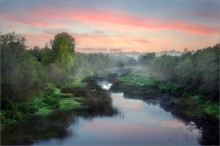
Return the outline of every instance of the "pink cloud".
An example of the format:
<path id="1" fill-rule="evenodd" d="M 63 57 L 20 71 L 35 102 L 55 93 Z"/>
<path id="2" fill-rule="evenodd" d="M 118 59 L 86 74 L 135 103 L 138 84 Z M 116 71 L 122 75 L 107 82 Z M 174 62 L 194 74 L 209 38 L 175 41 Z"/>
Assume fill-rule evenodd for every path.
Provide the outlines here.
<path id="1" fill-rule="evenodd" d="M 46 42 L 48 42 L 52 39 L 53 39 L 54 36 L 45 34 L 38 34 L 34 35 L 30 34 L 22 34 L 26 37 L 27 41 L 27 45 L 30 49 L 31 48 L 35 46 L 43 47 L 44 46 Z"/>
<path id="2" fill-rule="evenodd" d="M 36 35 L 27 34 L 23 34 L 28 40 L 32 40 L 41 41 L 48 41 L 54 37 L 51 35 L 40 34 Z"/>
<path id="3" fill-rule="evenodd" d="M 193 21 L 185 20 L 170 20 L 163 18 L 153 18 L 136 15 L 126 12 L 119 11 L 113 10 L 94 10 L 88 9 L 90 10 L 72 9 L 66 9 L 66 10 L 53 7 L 41 7 L 39 8 L 27 10 L 23 16 L 11 16 L 13 15 L 8 16 L 3 13 L 3 17 L 11 19 L 34 26 L 41 27 L 54 27 L 56 28 L 67 27 L 67 25 L 57 23 L 66 20 L 75 20 L 86 23 L 102 23 L 115 25 L 120 25 L 134 27 L 139 27 L 148 29 L 161 30 L 178 30 L 191 33 L 202 34 L 213 34 L 218 33 L 218 28 L 214 26 L 205 25 L 197 23 Z"/>
<path id="4" fill-rule="evenodd" d="M 97 48 L 104 47 L 108 49 L 111 48 L 127 49 L 124 51 L 132 51 L 137 49 L 142 52 L 154 49 L 154 52 L 157 48 L 157 51 L 166 48 L 183 49 L 180 47 L 187 47 L 192 49 L 199 48 L 202 46 L 212 45 L 218 39 L 217 35 L 219 32 L 217 25 L 207 25 L 190 20 L 178 19 L 170 19 L 159 17 L 153 18 L 141 15 L 136 15 L 132 13 L 125 12 L 107 9 L 103 10 L 79 9 L 64 9 L 52 7 L 40 7 L 33 9 L 26 9 L 22 12 L 17 13 L 13 12 L 6 12 L 0 13 L 2 20 L 3 27 L 5 27 L 5 31 L 12 30 L 25 33 L 30 35 L 26 35 L 28 40 L 28 45 L 32 47 L 38 45 L 43 47 L 46 42 L 53 38 L 56 33 L 63 31 L 73 32 L 73 26 L 78 33 L 72 33 L 72 36 L 76 38 L 76 48 Z M 173 35 L 172 31 L 182 32 L 188 36 L 192 34 L 197 34 L 202 37 L 195 39 L 191 43 L 187 43 L 187 39 L 183 40 L 177 36 Z M 94 30 L 99 30 L 103 32 L 84 34 L 79 32 L 84 32 L 84 28 Z M 19 28 L 23 24 L 27 24 L 23 26 L 32 26 L 30 29 L 24 30 L 23 27 Z M 43 32 L 42 34 L 34 33 L 38 30 Z M 42 30 L 50 30 L 54 30 L 54 32 L 47 32 Z M 172 30 L 167 33 L 161 31 Z M 11 23 L 14 27 L 9 27 Z M 170 35 L 166 37 L 166 34 Z"/>
<path id="5" fill-rule="evenodd" d="M 76 42 L 76 48 L 100 48 L 100 46 L 105 46 L 106 49 L 115 48 L 125 48 L 130 51 L 132 51 L 134 46 L 140 46 L 144 48 L 147 46 L 151 45 L 153 43 L 150 41 L 139 37 L 131 36 L 127 37 L 115 36 L 110 36 L 102 34 L 93 33 L 89 34 L 82 34 L 72 33 L 71 35 L 75 38 Z M 61 30 L 53 31 L 44 31 L 44 33 L 38 34 L 32 34 L 22 33 L 27 39 L 27 45 L 32 48 L 33 47 L 36 45 L 42 47 L 44 46 L 46 42 L 48 42 L 53 39 L 55 34 L 59 32 L 63 31 L 62 28 Z"/>
<path id="6" fill-rule="evenodd" d="M 183 31 L 196 33 L 203 34 L 209 34 L 218 33 L 218 31 L 217 27 L 209 26 L 195 23 L 195 22 L 184 20 L 169 20 L 162 18 L 150 18 L 142 16 L 135 15 L 127 12 L 118 11 L 114 10 L 103 10 L 105 11 L 97 10 L 63 10 L 56 8 L 41 8 L 34 10 L 30 10 L 29 14 L 32 16 L 37 17 L 44 17 L 49 20 L 56 20 L 54 21 L 63 20 L 76 20 L 84 22 L 94 22 L 109 23 L 119 25 L 125 25 L 137 27 L 142 27 L 152 29 L 168 29 L 181 30 Z"/>
<path id="7" fill-rule="evenodd" d="M 33 17 L 29 15 L 24 15 L 26 16 L 21 15 L 19 16 L 8 13 L 7 13 L 2 14 L 4 13 L 0 14 L 0 15 L 4 21 L 10 21 L 10 24 L 11 23 L 15 23 L 11 21 L 15 21 L 25 24 L 36 27 L 43 27 L 54 28 L 67 27 L 67 25 L 63 24 L 52 23 L 45 20 L 42 20 L 42 18 Z M 41 17 L 43 17 L 42 15 Z"/>
<path id="8" fill-rule="evenodd" d="M 93 34 L 72 34 L 76 39 L 76 44 L 78 44 L 77 47 L 82 48 L 90 48 L 90 47 L 94 48 L 98 48 L 102 46 L 104 46 L 109 49 L 112 48 L 124 48 L 128 49 L 125 51 L 131 51 L 136 47 L 137 47 L 141 50 L 147 46 L 153 45 L 152 44 L 152 42 L 146 39 L 140 38 L 142 37 L 132 36 L 126 36 L 128 37 L 118 35 L 116 36 L 101 35 Z"/>

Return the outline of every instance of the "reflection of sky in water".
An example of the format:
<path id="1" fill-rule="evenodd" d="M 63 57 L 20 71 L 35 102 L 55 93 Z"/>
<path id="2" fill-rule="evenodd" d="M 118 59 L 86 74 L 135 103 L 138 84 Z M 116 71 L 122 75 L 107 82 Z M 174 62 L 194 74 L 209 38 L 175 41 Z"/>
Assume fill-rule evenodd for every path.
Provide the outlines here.
<path id="1" fill-rule="evenodd" d="M 111 145 L 116 144 L 120 145 L 125 144 L 130 145 L 145 144 L 168 145 L 187 145 L 198 145 L 196 138 L 199 136 L 199 130 L 194 130 L 190 131 L 182 122 L 175 119 L 171 116 L 171 114 L 166 112 L 157 105 L 150 105 L 140 100 L 127 99 L 123 97 L 122 93 L 112 93 L 113 105 L 118 108 L 121 113 L 121 116 L 111 117 L 98 117 L 91 120 L 86 120 L 80 117 L 78 124 L 74 124 L 69 127 L 69 131 L 75 131 L 76 135 L 66 138 L 63 142 L 56 139 L 52 139 L 46 142 L 38 143 L 36 144 L 48 144 L 52 145 L 56 144 L 71 145 L 75 144 L 78 145 L 82 144 L 87 145 L 107 144 Z"/>

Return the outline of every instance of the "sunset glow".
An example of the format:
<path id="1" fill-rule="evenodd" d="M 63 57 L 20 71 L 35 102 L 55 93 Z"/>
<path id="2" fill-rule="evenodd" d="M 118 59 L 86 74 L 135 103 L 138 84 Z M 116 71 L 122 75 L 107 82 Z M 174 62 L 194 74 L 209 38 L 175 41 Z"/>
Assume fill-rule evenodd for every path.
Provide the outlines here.
<path id="1" fill-rule="evenodd" d="M 220 12 L 219 14 L 220 1 L 216 0 L 183 0 L 170 0 L 166 1 L 144 0 L 137 0 L 139 1 L 127 0 L 122 1 L 114 0 L 108 0 L 104 1 L 96 0 L 87 1 L 83 0 L 65 1 L 51 0 L 45 1 L 41 0 L 37 1 L 19 0 L 1 0 L 0 2 L 1 32 L 5 33 L 14 31 L 21 34 L 25 35 L 28 40 L 27 44 L 30 48 L 36 45 L 42 47 L 53 38 L 56 33 L 65 31 L 71 34 L 76 40 L 76 48 L 78 50 L 87 48 L 94 49 L 100 48 L 111 49 L 121 49 L 126 52 L 130 51 L 145 52 L 168 50 L 174 49 L 181 52 L 184 48 L 188 48 L 190 50 L 195 50 L 214 45 L 219 42 L 220 25 Z"/>

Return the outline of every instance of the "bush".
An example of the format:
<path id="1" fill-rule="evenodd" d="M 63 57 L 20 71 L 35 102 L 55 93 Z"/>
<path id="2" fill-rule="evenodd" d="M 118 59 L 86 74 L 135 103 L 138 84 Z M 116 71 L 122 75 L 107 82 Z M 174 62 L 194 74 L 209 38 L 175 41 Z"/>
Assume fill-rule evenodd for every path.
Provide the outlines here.
<path id="1" fill-rule="evenodd" d="M 37 111 L 39 107 L 32 102 L 25 102 L 18 105 L 18 110 L 24 114 L 27 114 L 25 115 L 29 114 L 33 114 Z"/>
<path id="2" fill-rule="evenodd" d="M 47 86 L 44 93 L 43 97 L 42 102 L 46 104 L 51 108 L 49 109 L 55 109 L 59 108 L 59 99 L 61 95 L 60 90 L 57 88 L 52 84 L 47 84 Z"/>

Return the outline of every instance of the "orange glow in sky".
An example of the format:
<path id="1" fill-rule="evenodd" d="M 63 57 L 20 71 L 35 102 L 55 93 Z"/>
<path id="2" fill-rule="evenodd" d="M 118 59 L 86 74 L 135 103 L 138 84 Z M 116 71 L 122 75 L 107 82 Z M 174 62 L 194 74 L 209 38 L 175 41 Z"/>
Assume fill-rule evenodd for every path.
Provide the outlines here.
<path id="1" fill-rule="evenodd" d="M 103 1 L 95 0 L 87 1 L 83 0 L 67 1 L 52 1 L 50 0 L 46 2 L 42 0 L 35 2 L 24 0 L 19 0 L 11 1 L 1 0 L 0 2 L 1 32 L 5 33 L 14 31 L 21 34 L 25 35 L 28 40 L 27 44 L 30 48 L 36 45 L 42 47 L 53 38 L 56 33 L 65 31 L 72 35 L 76 40 L 76 49 L 90 48 L 91 49 L 104 48 L 109 49 L 113 48 L 125 51 L 150 52 L 154 51 L 157 52 L 164 50 L 174 50 L 181 51 L 185 48 L 192 50 L 201 49 L 205 47 L 214 45 L 219 42 L 220 15 L 219 10 L 220 2 L 215 0 L 210 0 L 208 4 L 206 0 L 188 0 L 184 1 L 176 0 L 170 0 L 165 3 L 163 1 L 143 0 L 135 1 L 129 0 L 123 1 L 110 0 Z"/>

